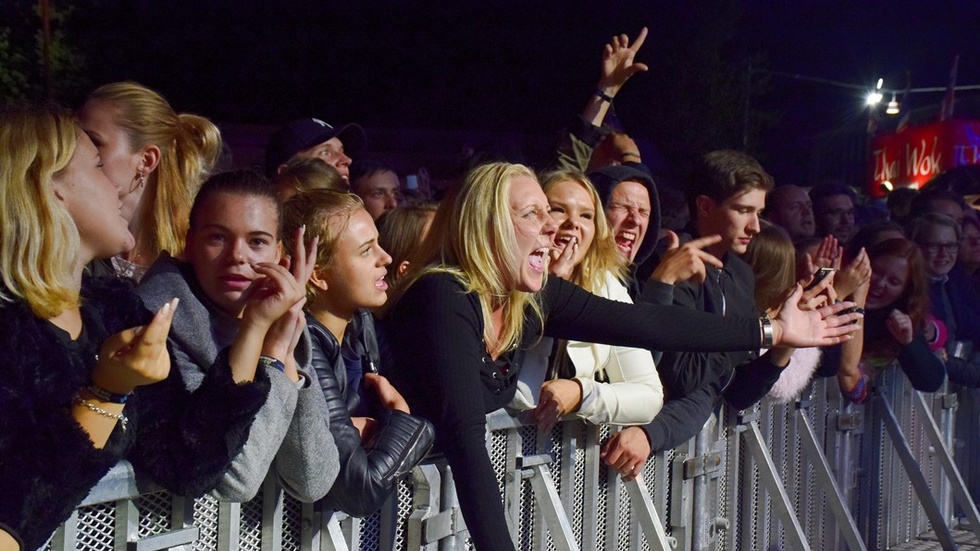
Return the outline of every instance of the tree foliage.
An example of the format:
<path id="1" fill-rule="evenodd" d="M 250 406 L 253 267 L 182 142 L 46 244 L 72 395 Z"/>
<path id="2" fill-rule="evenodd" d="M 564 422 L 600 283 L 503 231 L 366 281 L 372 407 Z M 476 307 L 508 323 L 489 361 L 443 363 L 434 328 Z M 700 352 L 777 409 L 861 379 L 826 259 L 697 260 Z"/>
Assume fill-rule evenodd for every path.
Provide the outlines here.
<path id="1" fill-rule="evenodd" d="M 73 26 L 74 15 L 78 6 L 64 2 L 50 2 L 48 10 L 50 36 L 48 52 L 50 79 L 46 73 L 44 39 L 42 29 L 42 10 L 40 2 L 23 0 L 0 0 L 0 13 L 4 14 L 0 22 L 0 102 L 5 103 L 50 99 L 70 103 L 81 97 L 89 87 L 85 71 L 85 57 L 79 45 L 79 34 Z"/>

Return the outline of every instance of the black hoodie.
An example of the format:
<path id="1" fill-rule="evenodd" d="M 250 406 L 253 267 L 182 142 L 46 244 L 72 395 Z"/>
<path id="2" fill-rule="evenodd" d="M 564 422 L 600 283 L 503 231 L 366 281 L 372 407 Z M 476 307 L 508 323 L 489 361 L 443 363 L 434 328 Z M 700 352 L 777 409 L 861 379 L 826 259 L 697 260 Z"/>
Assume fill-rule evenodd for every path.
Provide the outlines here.
<path id="1" fill-rule="evenodd" d="M 635 302 L 639 296 L 643 282 L 649 277 L 658 261 L 654 257 L 661 221 L 660 201 L 656 186 L 649 170 L 645 165 L 638 163 L 629 163 L 622 165 L 611 165 L 590 173 L 589 177 L 596 188 L 603 206 L 607 207 L 613 190 L 623 181 L 635 181 L 645 186 L 650 196 L 651 212 L 647 231 L 629 268 L 630 278 L 627 287 L 631 297 Z"/>

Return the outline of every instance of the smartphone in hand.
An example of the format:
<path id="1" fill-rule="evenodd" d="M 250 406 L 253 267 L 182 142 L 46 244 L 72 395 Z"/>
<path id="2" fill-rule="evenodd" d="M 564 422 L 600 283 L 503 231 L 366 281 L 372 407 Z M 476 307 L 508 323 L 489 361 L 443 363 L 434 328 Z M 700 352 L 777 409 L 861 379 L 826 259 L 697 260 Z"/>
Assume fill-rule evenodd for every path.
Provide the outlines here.
<path id="1" fill-rule="evenodd" d="M 835 271 L 833 268 L 825 268 L 821 267 L 814 274 L 812 281 L 806 286 L 804 290 L 809 290 L 813 288 Z"/>

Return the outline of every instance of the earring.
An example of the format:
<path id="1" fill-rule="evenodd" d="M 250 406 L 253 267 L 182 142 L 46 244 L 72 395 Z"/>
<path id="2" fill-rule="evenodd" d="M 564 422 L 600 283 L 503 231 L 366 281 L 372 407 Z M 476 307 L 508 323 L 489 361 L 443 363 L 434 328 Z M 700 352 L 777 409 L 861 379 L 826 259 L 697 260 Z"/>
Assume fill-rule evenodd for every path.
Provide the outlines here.
<path id="1" fill-rule="evenodd" d="M 130 193 L 134 192 L 138 189 L 142 189 L 145 185 L 145 174 L 141 169 L 137 174 L 137 178 L 134 178 L 134 182 L 135 183 L 131 184 Z"/>

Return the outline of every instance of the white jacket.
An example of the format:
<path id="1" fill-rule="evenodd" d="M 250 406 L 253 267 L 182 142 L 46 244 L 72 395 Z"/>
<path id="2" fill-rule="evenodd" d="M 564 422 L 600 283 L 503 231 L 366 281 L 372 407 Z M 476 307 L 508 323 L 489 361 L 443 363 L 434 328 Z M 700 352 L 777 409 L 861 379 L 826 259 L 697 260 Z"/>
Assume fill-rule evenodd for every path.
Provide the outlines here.
<path id="1" fill-rule="evenodd" d="M 662 407 L 664 399 L 663 387 L 650 351 L 633 348 L 575 341 L 568 341 L 567 352 L 575 368 L 575 379 L 579 381 L 583 390 L 582 404 L 575 415 L 596 424 L 633 425 L 650 423 Z M 509 407 L 518 410 L 526 410 L 534 408 L 548 368 L 549 359 L 553 346 L 553 339 L 544 336 L 538 344 L 527 352 L 519 377 L 516 394 Z M 609 273 L 602 287 L 594 294 L 610 299 L 628 303 L 632 302 L 625 287 Z M 595 375 L 604 370 L 609 383 L 596 382 Z"/>

